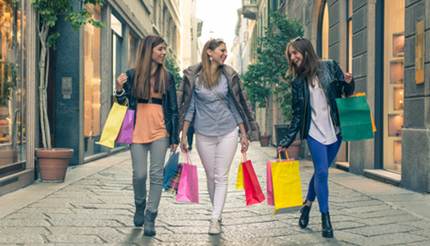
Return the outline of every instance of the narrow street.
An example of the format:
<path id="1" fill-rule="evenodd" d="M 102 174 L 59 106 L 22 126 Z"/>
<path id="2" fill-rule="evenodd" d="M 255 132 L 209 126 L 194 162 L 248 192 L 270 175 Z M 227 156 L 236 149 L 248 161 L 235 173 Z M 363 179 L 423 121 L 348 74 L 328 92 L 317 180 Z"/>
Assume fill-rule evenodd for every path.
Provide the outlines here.
<path id="1" fill-rule="evenodd" d="M 234 186 L 237 167 L 240 156 L 238 152 L 231 170 L 229 192 L 223 216 L 223 233 L 219 236 L 209 236 L 207 232 L 209 223 L 210 209 L 204 172 L 194 149 L 190 158 L 199 168 L 200 205 L 176 204 L 171 194 L 164 193 L 161 203 L 157 222 L 157 235 L 153 238 L 142 237 L 142 230 L 133 227 L 132 218 L 134 209 L 131 182 L 131 162 L 129 152 L 122 152 L 107 158 L 69 169 L 66 182 L 62 184 L 37 183 L 13 193 L 0 197 L 0 245 L 93 245 L 97 244 L 120 245 L 396 245 L 430 245 L 430 195 L 424 195 L 382 183 L 333 168 L 330 171 L 331 208 L 332 222 L 335 229 L 335 238 L 329 240 L 321 238 L 320 219 L 317 203 L 313 206 L 309 228 L 304 230 L 300 229 L 297 224 L 299 214 L 297 210 L 286 213 L 274 214 L 273 209 L 264 203 L 248 207 L 245 204 L 243 191 L 236 191 Z M 269 147 L 262 148 L 255 141 L 251 146 L 248 154 L 253 163 L 265 192 L 265 163 L 273 154 L 276 149 Z M 312 170 L 310 162 L 302 161 L 301 168 L 303 190 L 305 193 Z"/>

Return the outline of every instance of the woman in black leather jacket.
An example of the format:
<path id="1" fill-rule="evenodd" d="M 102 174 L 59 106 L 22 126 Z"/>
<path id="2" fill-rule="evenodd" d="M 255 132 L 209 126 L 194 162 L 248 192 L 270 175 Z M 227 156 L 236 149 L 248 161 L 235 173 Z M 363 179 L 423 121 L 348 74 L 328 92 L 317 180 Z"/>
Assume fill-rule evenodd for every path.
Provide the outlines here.
<path id="1" fill-rule="evenodd" d="M 118 102 L 122 104 L 128 103 L 129 109 L 135 110 L 135 120 L 132 143 L 130 147 L 133 167 L 133 184 L 136 209 L 134 217 L 134 223 L 138 228 L 144 224 L 144 236 L 155 236 L 155 219 L 158 213 L 158 208 L 162 190 L 164 161 L 166 152 L 169 145 L 172 152 L 175 152 L 179 142 L 178 123 L 178 111 L 176 95 L 175 82 L 172 75 L 168 73 L 163 64 L 166 53 L 166 43 L 161 37 L 150 35 L 140 42 L 137 55 L 135 67 L 120 75 L 116 82 L 116 97 Z M 146 199 L 147 157 L 149 151 L 150 153 L 150 185 L 148 199 Z"/>
<path id="2" fill-rule="evenodd" d="M 292 84 L 292 101 L 293 117 L 287 133 L 286 137 L 280 141 L 279 151 L 286 150 L 295 138 L 297 133 L 300 132 L 301 139 L 306 139 L 311 153 L 315 171 L 310 181 L 307 196 L 301 211 L 301 215 L 299 221 L 299 226 L 303 228 L 307 227 L 309 220 L 309 215 L 312 203 L 317 197 L 322 219 L 322 236 L 330 238 L 333 237 L 333 231 L 330 220 L 328 202 L 328 168 L 335 158 L 341 143 L 341 134 L 339 124 L 339 117 L 335 99 L 343 96 L 348 96 L 352 94 L 354 90 L 354 82 L 351 73 L 343 73 L 336 62 L 331 60 L 323 61 L 318 58 L 310 41 L 300 37 L 289 42 L 285 53 L 289 63 L 289 69 L 288 73 L 294 77 Z"/>

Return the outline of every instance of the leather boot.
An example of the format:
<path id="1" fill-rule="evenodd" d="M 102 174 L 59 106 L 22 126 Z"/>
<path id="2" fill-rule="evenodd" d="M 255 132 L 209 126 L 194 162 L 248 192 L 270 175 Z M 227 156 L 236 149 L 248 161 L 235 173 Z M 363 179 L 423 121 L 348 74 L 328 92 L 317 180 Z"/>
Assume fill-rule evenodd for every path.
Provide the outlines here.
<path id="1" fill-rule="evenodd" d="M 306 228 L 309 222 L 309 215 L 311 210 L 311 206 L 307 206 L 305 202 L 300 211 L 301 213 L 299 220 L 299 225 L 302 229 Z"/>
<path id="2" fill-rule="evenodd" d="M 329 213 L 327 212 L 328 213 L 323 213 L 321 214 L 322 224 L 322 236 L 326 238 L 333 238 L 333 229 L 331 224 L 330 217 Z"/>
<path id="3" fill-rule="evenodd" d="M 136 206 L 133 222 L 134 220 L 134 225 L 137 227 L 141 227 L 144 223 L 144 214 L 146 206 L 146 201 L 141 202 L 143 203 L 136 203 L 135 201 L 135 208 Z"/>
<path id="4" fill-rule="evenodd" d="M 155 219 L 157 216 L 158 212 L 152 212 L 147 210 L 145 213 L 144 228 L 144 235 L 147 236 L 152 236 L 156 235 L 155 226 Z"/>

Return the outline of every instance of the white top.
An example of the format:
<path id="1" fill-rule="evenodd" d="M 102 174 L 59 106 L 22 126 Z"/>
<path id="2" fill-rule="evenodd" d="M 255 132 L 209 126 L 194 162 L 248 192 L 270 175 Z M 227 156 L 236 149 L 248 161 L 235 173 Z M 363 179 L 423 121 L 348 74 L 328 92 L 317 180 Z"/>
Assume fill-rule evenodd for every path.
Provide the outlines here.
<path id="1" fill-rule="evenodd" d="M 315 75 L 313 83 L 316 85 L 315 86 L 309 85 L 310 94 L 311 116 L 311 122 L 309 131 L 309 135 L 316 140 L 322 144 L 327 145 L 333 144 L 337 141 L 336 130 L 333 124 L 330 113 L 330 108 L 328 104 L 326 96 L 323 89 L 320 86 L 319 79 Z"/>

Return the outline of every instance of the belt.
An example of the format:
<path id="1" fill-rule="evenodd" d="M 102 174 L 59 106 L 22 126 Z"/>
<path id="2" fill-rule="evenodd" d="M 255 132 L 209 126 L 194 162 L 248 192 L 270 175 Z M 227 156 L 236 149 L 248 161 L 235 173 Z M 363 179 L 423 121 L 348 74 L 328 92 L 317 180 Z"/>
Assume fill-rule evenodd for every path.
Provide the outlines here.
<path id="1" fill-rule="evenodd" d="M 147 99 L 137 99 L 138 103 L 151 104 L 157 104 L 162 105 L 162 99 L 160 98 L 151 98 Z"/>

